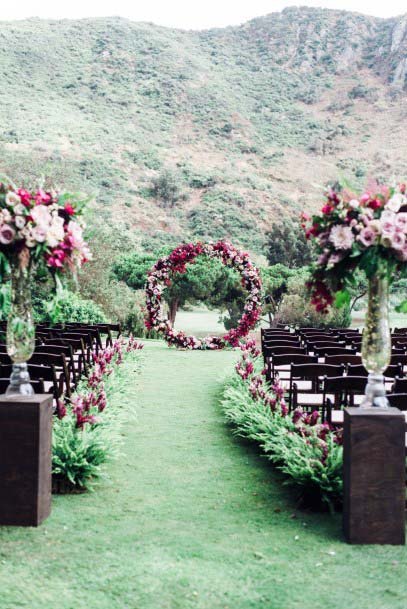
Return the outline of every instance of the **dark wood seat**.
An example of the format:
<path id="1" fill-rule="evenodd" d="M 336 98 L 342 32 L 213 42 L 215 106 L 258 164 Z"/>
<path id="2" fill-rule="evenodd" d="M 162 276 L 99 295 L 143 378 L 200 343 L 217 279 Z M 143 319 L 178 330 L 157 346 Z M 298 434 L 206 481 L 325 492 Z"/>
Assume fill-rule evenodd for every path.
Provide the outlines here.
<path id="1" fill-rule="evenodd" d="M 316 363 L 296 364 L 292 363 L 290 370 L 289 399 L 289 408 L 294 409 L 299 406 L 303 406 L 307 407 L 309 403 L 305 404 L 299 403 L 299 395 L 306 394 L 311 394 L 318 395 L 322 394 L 324 377 L 334 376 L 333 377 L 344 375 L 344 365 L 332 365 L 321 363 Z M 297 386 L 300 381 L 310 381 L 310 386 L 308 389 Z"/>
<path id="2" fill-rule="evenodd" d="M 331 412 L 333 407 L 337 410 L 349 406 L 355 406 L 354 400 L 355 396 L 364 396 L 367 380 L 365 376 L 340 376 L 338 377 L 325 377 L 323 385 L 323 404 L 322 408 L 323 416 L 323 420 L 331 421 Z M 333 405 L 330 398 L 333 395 Z"/>
<path id="3" fill-rule="evenodd" d="M 361 356 L 350 353 L 345 353 L 347 354 L 327 355 L 325 358 L 325 363 L 334 365 L 341 364 L 351 364 L 358 365 L 362 363 Z"/>
<path id="4" fill-rule="evenodd" d="M 403 370 L 400 364 L 390 365 L 383 373 L 385 377 L 392 378 L 399 377 L 403 377 Z M 358 365 L 348 365 L 347 370 L 347 374 L 350 376 L 367 376 L 368 374 L 364 366 L 362 364 Z"/>
<path id="5" fill-rule="evenodd" d="M 392 394 L 387 394 L 387 397 L 389 401 L 390 406 L 397 408 L 403 411 L 407 411 L 407 393 L 390 393 Z"/>
<path id="6" fill-rule="evenodd" d="M 31 379 L 36 380 L 40 380 L 51 383 L 52 388 L 51 392 L 56 400 L 63 395 L 65 382 L 63 377 L 63 373 L 58 374 L 53 366 L 42 366 L 30 364 L 28 366 L 28 371 Z M 1 365 L 0 366 L 0 378 L 10 378 L 12 371 L 12 365 Z"/>
<path id="7" fill-rule="evenodd" d="M 325 357 L 332 355 L 352 355 L 350 354 L 357 355 L 356 350 L 348 349 L 350 348 L 340 347 L 323 347 L 325 348 L 321 348 L 314 350 L 314 353 L 320 357 Z"/>
<path id="8" fill-rule="evenodd" d="M 396 377 L 394 383 L 392 387 L 392 393 L 398 394 L 407 392 L 407 378 L 400 378 Z"/>
<path id="9" fill-rule="evenodd" d="M 53 367 L 57 374 L 62 372 L 65 388 L 65 393 L 69 398 L 72 393 L 71 378 L 71 374 L 67 364 L 65 356 L 63 353 L 59 354 L 55 354 L 42 352 L 43 353 L 34 353 L 28 362 L 28 364 L 46 367 Z"/>
<path id="10" fill-rule="evenodd" d="M 318 362 L 318 358 L 315 356 L 311 356 L 304 353 L 286 353 L 282 354 L 277 354 L 272 357 L 266 359 L 266 380 L 270 381 L 275 378 L 275 371 L 277 367 L 290 366 L 295 363 L 300 364 L 309 364 Z"/>

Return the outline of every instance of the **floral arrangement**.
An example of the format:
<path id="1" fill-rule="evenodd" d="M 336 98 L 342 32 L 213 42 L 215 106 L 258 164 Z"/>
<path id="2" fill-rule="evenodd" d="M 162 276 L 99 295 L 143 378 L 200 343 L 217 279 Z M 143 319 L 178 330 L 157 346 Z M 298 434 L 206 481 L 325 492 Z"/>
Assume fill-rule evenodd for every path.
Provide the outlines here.
<path id="1" fill-rule="evenodd" d="M 318 255 L 318 259 L 312 270 L 312 278 L 309 284 L 313 303 L 318 311 L 325 313 L 334 302 L 339 307 L 350 300 L 348 289 L 354 281 L 356 268 L 362 269 L 369 279 L 379 272 L 386 272 L 390 280 L 396 272 L 407 273 L 407 206 L 406 185 L 388 186 L 372 182 L 360 197 L 346 190 L 339 192 L 332 191 L 327 194 L 326 200 L 319 214 L 311 216 L 303 213 L 302 220 L 307 239 L 313 239 Z"/>
<path id="2" fill-rule="evenodd" d="M 115 367 L 121 365 L 123 361 L 123 352 L 129 353 L 143 349 L 144 345 L 133 337 L 131 335 L 127 342 L 123 339 L 118 339 L 114 341 L 112 346 L 101 350 L 92 354 L 93 366 L 89 373 L 89 375 L 81 386 L 79 391 L 74 394 L 69 401 L 63 398 L 58 400 L 56 413 L 59 419 L 62 419 L 70 413 L 74 416 L 75 422 L 75 426 L 79 429 L 83 429 L 85 424 L 94 424 L 99 422 L 98 418 L 98 414 L 104 411 L 107 404 L 104 382 L 113 372 Z"/>
<path id="3" fill-rule="evenodd" d="M 204 244 L 199 242 L 195 244 L 190 243 L 182 245 L 174 249 L 170 255 L 157 261 L 148 274 L 146 290 L 146 302 L 147 314 L 145 325 L 149 330 L 154 329 L 163 334 L 168 345 L 188 349 L 210 349 L 215 350 L 222 349 L 228 346 L 237 347 L 240 339 L 248 334 L 250 330 L 254 328 L 259 319 L 261 311 L 261 282 L 259 272 L 252 263 L 247 253 L 241 252 L 228 242 L 220 241 L 214 244 L 210 243 Z M 229 332 L 222 337 L 211 336 L 201 339 L 192 336 L 188 336 L 182 331 L 175 331 L 172 327 L 170 321 L 162 316 L 161 309 L 163 292 L 166 287 L 170 286 L 173 278 L 177 273 L 185 273 L 187 269 L 187 264 L 193 263 L 196 258 L 202 255 L 212 258 L 218 258 L 223 264 L 232 268 L 240 273 L 243 287 L 249 292 L 245 304 L 243 314 L 236 328 L 232 328 Z"/>
<path id="4" fill-rule="evenodd" d="M 222 405 L 228 421 L 233 424 L 239 434 L 257 442 L 273 464 L 286 475 L 288 482 L 299 490 L 304 500 L 318 508 L 323 504 L 335 507 L 340 503 L 342 492 L 342 429 L 334 429 L 328 423 L 320 421 L 320 413 L 316 410 L 312 412 L 304 412 L 300 407 L 290 413 L 284 399 L 284 389 L 278 380 L 270 386 L 266 381 L 262 358 L 253 340 L 240 344 L 242 355 L 235 368 L 237 374 L 229 383 L 224 392 Z"/>
<path id="5" fill-rule="evenodd" d="M 124 360 L 125 354 L 136 353 L 143 349 L 144 345 L 131 336 L 127 342 L 122 339 L 116 340 L 113 345 L 93 354 L 93 366 L 87 378 L 83 380 L 70 400 L 63 398 L 58 400 L 56 412 L 57 416 L 53 426 L 53 443 L 52 470 L 54 482 L 58 481 L 56 487 L 60 488 L 61 481 L 70 485 L 70 490 L 86 489 L 92 480 L 99 476 L 101 465 L 108 459 L 115 441 L 112 426 L 116 416 L 109 412 L 108 388 L 111 377 Z"/>
<path id="6" fill-rule="evenodd" d="M 88 246 L 83 237 L 84 224 L 81 217 L 86 201 L 76 195 L 54 191 L 47 192 L 41 189 L 31 191 L 0 182 L 0 275 L 3 276 L 9 269 L 10 264 L 17 257 L 21 267 L 26 268 L 32 263 L 43 266 L 57 274 L 67 270 L 73 271 L 78 268 L 91 257 Z"/>

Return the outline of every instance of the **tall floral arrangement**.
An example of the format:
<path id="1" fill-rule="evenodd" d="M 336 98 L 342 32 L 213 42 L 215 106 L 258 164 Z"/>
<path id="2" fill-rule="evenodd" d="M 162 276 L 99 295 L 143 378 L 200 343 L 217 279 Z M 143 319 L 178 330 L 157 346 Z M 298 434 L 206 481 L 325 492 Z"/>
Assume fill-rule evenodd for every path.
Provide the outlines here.
<path id="1" fill-rule="evenodd" d="M 407 207 L 406 184 L 394 186 L 380 185 L 375 182 L 370 184 L 364 193 L 358 196 L 346 190 L 340 193 L 332 191 L 327 194 L 325 202 L 319 213 L 311 217 L 303 213 L 303 225 L 307 237 L 314 243 L 318 257 L 312 269 L 312 277 L 309 284 L 313 303 L 318 311 L 325 313 L 333 302 L 340 306 L 350 300 L 348 289 L 354 283 L 356 267 L 363 270 L 369 280 L 379 272 L 384 272 L 390 281 L 398 273 L 407 274 Z"/>
<path id="2" fill-rule="evenodd" d="M 0 280 L 3 284 L 7 278 L 11 278 L 10 310 L 7 327 L 7 351 L 13 362 L 13 370 L 6 393 L 10 395 L 33 394 L 26 363 L 30 358 L 35 348 L 35 331 L 31 307 L 31 282 L 33 269 L 50 272 L 54 278 L 56 287 L 61 285 L 61 280 L 68 271 L 72 273 L 90 258 L 90 252 L 83 235 L 83 211 L 86 200 L 76 195 L 64 192 L 37 190 L 32 191 L 2 182 L 0 186 Z M 4 310 L 5 306 L 4 291 L 0 291 L 0 309 Z"/>
<path id="3" fill-rule="evenodd" d="M 10 265 L 17 260 L 20 266 L 39 265 L 59 275 L 68 270 L 73 271 L 90 259 L 90 252 L 83 235 L 84 224 L 82 217 L 85 200 L 77 195 L 64 192 L 37 190 L 31 191 L 0 182 L 0 274 L 2 279 L 9 270 Z"/>

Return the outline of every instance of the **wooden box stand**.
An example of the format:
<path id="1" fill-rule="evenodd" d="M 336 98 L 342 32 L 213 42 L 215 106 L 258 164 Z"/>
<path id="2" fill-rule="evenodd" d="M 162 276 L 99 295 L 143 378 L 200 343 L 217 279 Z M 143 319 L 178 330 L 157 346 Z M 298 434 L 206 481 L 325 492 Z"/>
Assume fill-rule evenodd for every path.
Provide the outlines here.
<path id="1" fill-rule="evenodd" d="M 346 540 L 351 543 L 360 544 L 405 544 L 405 415 L 396 408 L 346 408 L 344 418 L 344 502 L 343 523 Z"/>
<path id="2" fill-rule="evenodd" d="M 51 451 L 52 417 L 52 398 L 49 394 L 37 395 L 32 396 L 10 397 L 0 395 L 0 525 L 37 526 L 51 513 Z"/>

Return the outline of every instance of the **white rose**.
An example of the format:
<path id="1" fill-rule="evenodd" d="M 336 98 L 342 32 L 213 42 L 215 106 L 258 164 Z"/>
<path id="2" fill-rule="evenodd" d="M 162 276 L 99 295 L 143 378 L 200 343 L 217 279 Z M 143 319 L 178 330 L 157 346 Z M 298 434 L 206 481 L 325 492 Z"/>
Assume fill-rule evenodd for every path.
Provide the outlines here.
<path id="1" fill-rule="evenodd" d="M 39 226 L 47 229 L 51 222 L 52 218 L 51 214 L 48 207 L 43 205 L 36 205 L 31 211 L 31 215 L 35 223 Z"/>
<path id="2" fill-rule="evenodd" d="M 349 203 L 349 205 L 352 209 L 356 209 L 360 206 L 360 202 L 356 199 L 352 199 Z"/>
<path id="3" fill-rule="evenodd" d="M 63 218 L 58 216 L 54 216 L 46 232 L 46 240 L 47 244 L 51 247 L 56 247 L 64 238 L 64 228 L 63 226 L 64 222 Z"/>
<path id="4" fill-rule="evenodd" d="M 21 203 L 17 203 L 14 207 L 14 214 L 19 215 L 23 215 L 25 211 L 25 207 Z"/>
<path id="5" fill-rule="evenodd" d="M 16 216 L 14 221 L 16 226 L 18 229 L 22 229 L 25 226 L 26 222 L 24 217 L 22 216 Z"/>
<path id="6" fill-rule="evenodd" d="M 46 230 L 45 230 L 41 227 L 35 227 L 30 231 L 31 237 L 35 242 L 42 243 L 45 241 L 46 237 Z"/>
<path id="7" fill-rule="evenodd" d="M 21 200 L 19 196 L 14 192 L 8 192 L 5 198 L 5 199 L 6 204 L 13 208 L 16 204 L 21 204 Z"/>
<path id="8" fill-rule="evenodd" d="M 393 195 L 385 205 L 385 209 L 392 211 L 397 213 L 402 205 L 405 205 L 407 202 L 407 198 L 402 195 L 403 194 L 398 193 L 394 195 Z"/>

